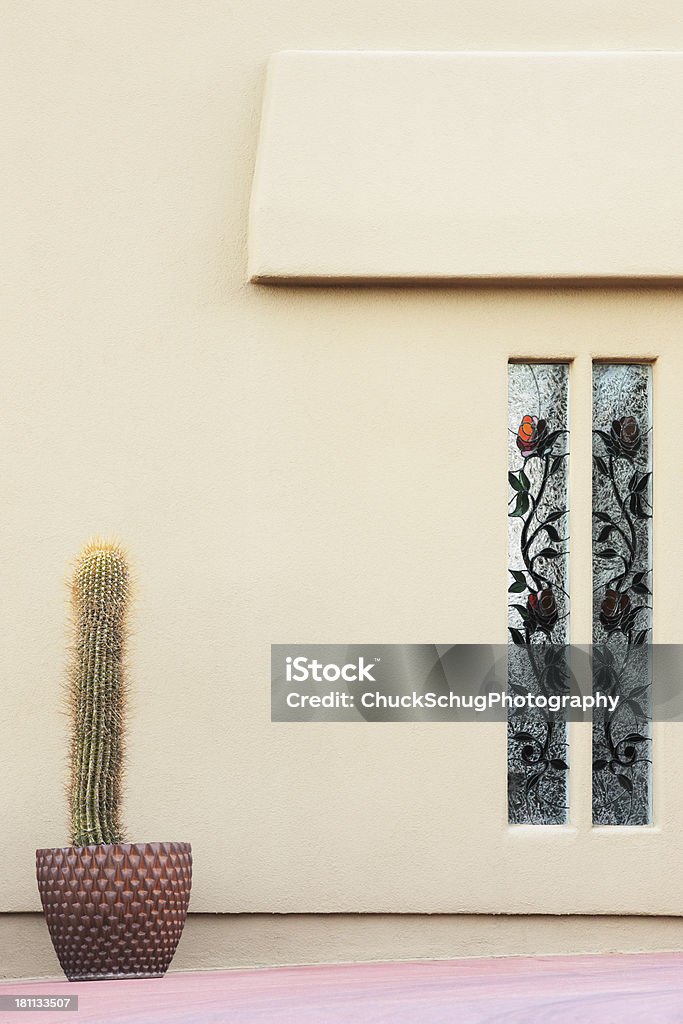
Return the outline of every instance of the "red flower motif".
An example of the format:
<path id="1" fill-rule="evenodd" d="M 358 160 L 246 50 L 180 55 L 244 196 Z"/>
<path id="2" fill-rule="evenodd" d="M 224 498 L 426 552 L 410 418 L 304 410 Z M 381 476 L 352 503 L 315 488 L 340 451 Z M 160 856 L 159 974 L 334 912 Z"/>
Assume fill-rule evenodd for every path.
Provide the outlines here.
<path id="1" fill-rule="evenodd" d="M 552 589 L 548 588 L 529 594 L 527 605 L 529 626 L 534 633 L 536 629 L 540 629 L 549 634 L 553 627 L 558 621 L 558 611 L 555 596 Z"/>
<path id="2" fill-rule="evenodd" d="M 626 633 L 632 627 L 635 616 L 633 612 L 629 595 L 612 589 L 608 589 L 602 602 L 600 612 L 600 620 L 603 626 L 608 633 L 619 631 Z"/>
<path id="3" fill-rule="evenodd" d="M 547 421 L 531 415 L 524 415 L 518 429 L 516 440 L 517 447 L 525 458 L 533 454 L 541 452 L 548 436 Z"/>

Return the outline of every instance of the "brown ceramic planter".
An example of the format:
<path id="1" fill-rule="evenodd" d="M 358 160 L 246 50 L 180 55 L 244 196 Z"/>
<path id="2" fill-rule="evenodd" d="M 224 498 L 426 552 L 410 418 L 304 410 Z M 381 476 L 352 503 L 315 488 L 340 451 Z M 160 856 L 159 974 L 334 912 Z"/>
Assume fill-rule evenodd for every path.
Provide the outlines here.
<path id="1" fill-rule="evenodd" d="M 173 958 L 186 918 L 191 890 L 192 856 L 190 843 L 127 843 L 36 850 L 37 881 L 52 942 L 62 967 L 69 981 L 162 977 Z"/>

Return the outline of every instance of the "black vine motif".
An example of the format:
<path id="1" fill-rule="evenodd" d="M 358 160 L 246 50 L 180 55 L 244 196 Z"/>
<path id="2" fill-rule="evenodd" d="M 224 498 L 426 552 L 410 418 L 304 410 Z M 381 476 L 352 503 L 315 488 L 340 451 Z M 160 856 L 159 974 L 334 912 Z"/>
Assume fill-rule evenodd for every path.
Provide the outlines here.
<path id="1" fill-rule="evenodd" d="M 596 474 L 607 482 L 611 502 L 607 508 L 594 510 L 596 525 L 595 558 L 605 563 L 608 579 L 600 584 L 598 620 L 605 634 L 603 643 L 595 643 L 593 654 L 594 690 L 620 698 L 615 710 L 594 718 L 594 810 L 605 823 L 636 824 L 646 821 L 648 770 L 637 767 L 651 763 L 645 755 L 649 741 L 649 714 L 646 708 L 649 698 L 648 668 L 645 647 L 650 638 L 650 597 L 647 537 L 639 526 L 651 518 L 650 488 L 652 475 L 647 466 L 648 453 L 636 417 L 627 415 L 613 421 L 610 430 L 594 429 L 595 443 L 594 464 Z"/>
<path id="2" fill-rule="evenodd" d="M 512 580 L 508 593 L 520 596 L 520 602 L 509 605 L 511 613 L 518 621 L 508 627 L 513 646 L 509 663 L 509 689 L 522 697 L 531 692 L 546 696 L 567 691 L 567 671 L 564 646 L 559 637 L 558 624 L 567 617 L 568 595 L 561 582 L 561 574 L 551 572 L 549 565 L 566 555 L 566 538 L 559 533 L 568 509 L 554 505 L 548 496 L 550 480 L 562 470 L 568 454 L 563 443 L 567 430 L 553 429 L 546 418 L 524 414 L 516 434 L 516 445 L 521 457 L 519 468 L 509 471 L 511 518 L 521 519 L 519 552 L 522 568 L 509 568 Z M 512 711 L 509 722 L 511 747 L 509 757 L 508 796 L 510 821 L 551 823 L 564 820 L 566 809 L 566 729 L 554 716 L 526 708 Z"/>

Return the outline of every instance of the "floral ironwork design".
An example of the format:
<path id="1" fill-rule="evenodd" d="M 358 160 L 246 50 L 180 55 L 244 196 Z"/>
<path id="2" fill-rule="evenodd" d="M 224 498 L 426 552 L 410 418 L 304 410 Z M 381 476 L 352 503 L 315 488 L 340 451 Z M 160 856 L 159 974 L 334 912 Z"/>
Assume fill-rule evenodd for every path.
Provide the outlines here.
<path id="1" fill-rule="evenodd" d="M 620 698 L 614 711 L 595 713 L 593 723 L 593 824 L 647 824 L 650 820 L 650 673 L 648 645 L 651 639 L 651 479 L 650 367 L 642 364 L 599 364 L 594 366 L 593 429 L 593 563 L 594 567 L 593 658 L 594 689 Z"/>
<path id="2" fill-rule="evenodd" d="M 567 402 L 568 368 L 566 364 L 511 364 L 509 368 L 509 407 L 511 439 L 508 464 L 510 577 L 508 687 L 512 693 L 525 695 L 531 692 L 546 696 L 567 692 L 565 645 L 568 639 L 569 596 L 567 589 L 567 489 Z M 567 722 L 560 716 L 526 708 L 511 710 L 508 721 L 508 815 L 511 823 L 558 824 L 567 820 Z"/>

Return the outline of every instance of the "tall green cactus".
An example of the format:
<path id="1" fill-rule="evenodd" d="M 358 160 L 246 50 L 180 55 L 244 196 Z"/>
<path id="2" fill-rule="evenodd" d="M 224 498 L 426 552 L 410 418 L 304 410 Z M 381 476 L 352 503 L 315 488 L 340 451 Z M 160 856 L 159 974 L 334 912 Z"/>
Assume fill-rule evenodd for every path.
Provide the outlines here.
<path id="1" fill-rule="evenodd" d="M 95 541 L 85 547 L 77 560 L 72 585 L 72 599 L 75 636 L 70 671 L 72 727 L 70 803 L 71 807 L 71 842 L 75 846 L 121 842 L 123 838 L 119 821 L 126 688 L 125 684 L 124 657 L 126 641 L 126 617 L 129 595 L 129 571 L 123 551 L 114 543 Z"/>

